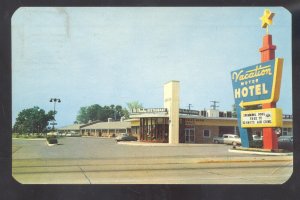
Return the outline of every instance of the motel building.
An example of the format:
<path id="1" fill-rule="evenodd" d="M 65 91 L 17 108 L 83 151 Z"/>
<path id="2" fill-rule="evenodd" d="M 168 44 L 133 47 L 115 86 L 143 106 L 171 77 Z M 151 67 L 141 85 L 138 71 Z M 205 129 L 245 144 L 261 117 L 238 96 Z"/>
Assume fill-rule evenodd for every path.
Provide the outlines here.
<path id="1" fill-rule="evenodd" d="M 131 133 L 138 137 L 139 141 L 144 142 L 153 142 L 174 144 L 183 143 L 213 143 L 213 138 L 225 134 L 235 134 L 239 135 L 237 120 L 237 118 L 233 117 L 231 112 L 221 112 L 216 109 L 210 109 L 203 111 L 184 109 L 179 108 L 180 99 L 179 98 L 179 90 L 180 88 L 179 81 L 169 81 L 164 86 L 164 108 L 153 108 L 133 110 L 130 116 L 131 120 Z M 283 118 L 283 125 L 281 135 L 292 135 L 292 117 L 286 114 Z M 250 130 L 251 134 L 262 136 L 262 128 L 254 128 Z"/>
<path id="2" fill-rule="evenodd" d="M 120 121 L 115 121 L 111 118 L 108 118 L 107 122 L 97 121 L 90 122 L 86 124 L 78 124 L 66 126 L 62 127 L 57 130 L 60 131 L 58 132 L 67 134 L 71 132 L 79 133 L 82 136 L 104 137 L 115 137 L 122 133 L 126 133 L 131 134 L 131 122 L 123 118 L 122 117 Z"/>
<path id="3" fill-rule="evenodd" d="M 122 133 L 127 133 L 137 137 L 140 142 L 167 143 L 171 144 L 186 143 L 213 143 L 213 138 L 225 134 L 239 134 L 237 118 L 233 116 L 231 112 L 222 112 L 216 109 L 211 109 L 200 111 L 196 110 L 182 109 L 179 108 L 180 99 L 179 98 L 179 81 L 169 81 L 164 86 L 164 108 L 145 108 L 131 111 L 130 119 L 125 120 L 123 117 L 120 121 L 115 121 L 110 118 L 105 122 L 96 121 L 85 124 L 66 126 L 58 129 L 59 132 L 67 132 L 74 131 L 80 133 L 81 136 L 96 137 L 115 137 Z M 292 123 L 293 124 L 291 115 L 283 115 L 283 125 L 280 135 L 293 135 Z M 254 135 L 262 136 L 262 128 L 254 128 L 249 131 Z"/>

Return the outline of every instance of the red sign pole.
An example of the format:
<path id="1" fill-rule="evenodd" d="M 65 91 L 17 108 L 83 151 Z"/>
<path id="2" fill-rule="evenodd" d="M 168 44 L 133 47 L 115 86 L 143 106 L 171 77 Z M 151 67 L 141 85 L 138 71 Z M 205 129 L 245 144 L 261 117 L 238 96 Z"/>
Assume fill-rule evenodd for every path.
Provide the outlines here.
<path id="1" fill-rule="evenodd" d="M 259 50 L 261 53 L 261 62 L 264 62 L 275 59 L 275 52 L 276 46 L 272 44 L 272 35 L 271 35 L 268 34 L 263 37 L 263 45 Z M 273 128 L 263 128 L 263 148 L 266 149 L 278 149 L 278 141 L 277 136 Z M 276 102 L 274 102 L 270 103 L 262 104 L 262 108 L 264 109 L 269 108 L 276 108 Z"/>

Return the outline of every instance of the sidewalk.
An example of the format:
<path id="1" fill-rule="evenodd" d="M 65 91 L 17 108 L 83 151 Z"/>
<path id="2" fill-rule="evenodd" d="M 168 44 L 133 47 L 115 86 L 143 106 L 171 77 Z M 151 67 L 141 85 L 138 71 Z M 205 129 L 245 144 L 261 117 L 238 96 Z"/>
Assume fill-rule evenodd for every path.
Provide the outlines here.
<path id="1" fill-rule="evenodd" d="M 248 151 L 239 149 L 235 149 L 231 148 L 233 149 L 228 149 L 228 152 L 232 153 L 236 153 L 237 156 L 231 155 L 226 156 L 210 157 L 212 156 L 205 157 L 207 156 L 196 158 L 198 163 L 202 163 L 202 162 L 206 163 L 227 162 L 267 162 L 288 161 L 293 161 L 293 154 L 292 152 L 286 153 L 266 152 L 260 151 Z M 122 141 L 117 143 L 121 145 L 143 146 L 153 147 L 156 146 L 163 147 L 161 146 L 170 147 L 186 147 L 190 146 L 205 147 L 211 147 L 217 144 L 192 144 L 182 143 L 178 144 L 158 143 L 152 143 L 133 141 Z M 248 154 L 250 155 L 246 157 L 242 157 L 238 155 L 240 154 Z M 258 156 L 254 155 L 259 155 L 259 158 Z"/>

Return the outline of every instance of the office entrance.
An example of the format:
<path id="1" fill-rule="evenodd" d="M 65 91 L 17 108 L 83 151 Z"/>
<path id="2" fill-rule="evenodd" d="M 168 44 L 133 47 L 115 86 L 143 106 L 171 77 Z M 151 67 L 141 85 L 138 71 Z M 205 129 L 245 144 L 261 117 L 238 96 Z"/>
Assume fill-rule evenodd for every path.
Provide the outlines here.
<path id="1" fill-rule="evenodd" d="M 195 128 L 185 128 L 184 133 L 185 131 L 185 143 L 195 143 Z"/>

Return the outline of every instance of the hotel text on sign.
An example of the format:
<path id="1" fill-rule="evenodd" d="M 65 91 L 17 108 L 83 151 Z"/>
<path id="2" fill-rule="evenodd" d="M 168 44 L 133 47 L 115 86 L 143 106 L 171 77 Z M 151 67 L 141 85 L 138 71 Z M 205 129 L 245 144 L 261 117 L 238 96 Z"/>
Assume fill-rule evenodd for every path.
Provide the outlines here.
<path id="1" fill-rule="evenodd" d="M 235 99 L 239 99 L 243 104 L 245 106 L 260 104 L 266 103 L 277 102 L 279 98 L 282 69 L 283 59 L 277 58 L 276 59 L 237 70 L 231 72 L 231 76 L 233 88 L 234 96 Z"/>
<path id="2" fill-rule="evenodd" d="M 269 108 L 271 109 L 252 110 L 246 111 L 242 111 L 241 114 L 241 124 L 243 128 L 247 128 L 266 127 L 281 127 L 282 125 L 282 110 L 278 108 Z"/>

